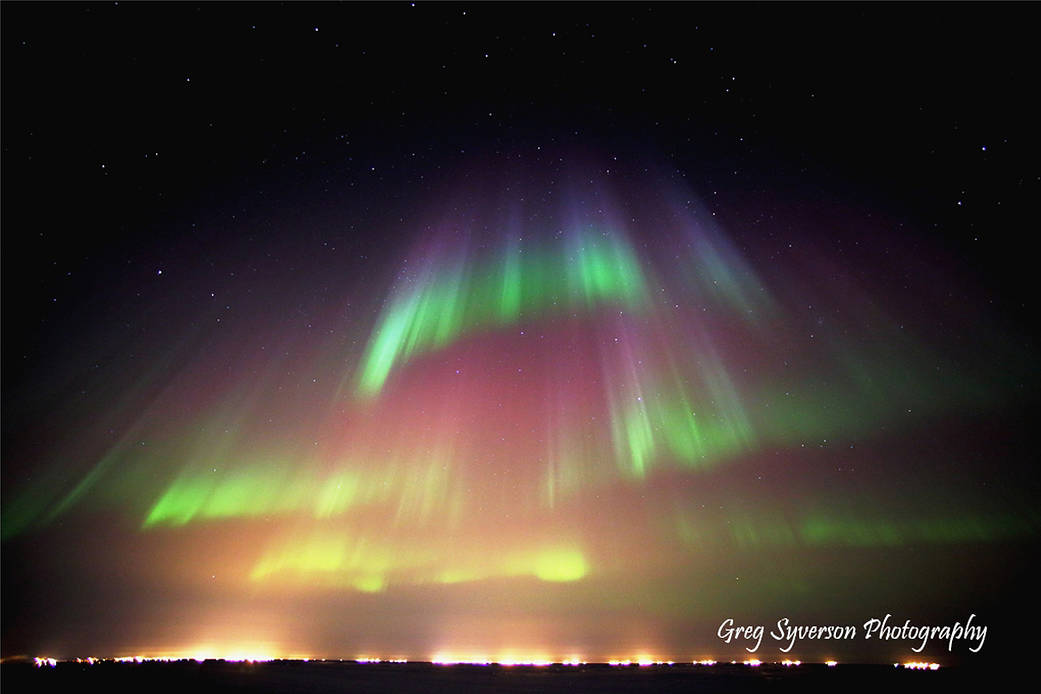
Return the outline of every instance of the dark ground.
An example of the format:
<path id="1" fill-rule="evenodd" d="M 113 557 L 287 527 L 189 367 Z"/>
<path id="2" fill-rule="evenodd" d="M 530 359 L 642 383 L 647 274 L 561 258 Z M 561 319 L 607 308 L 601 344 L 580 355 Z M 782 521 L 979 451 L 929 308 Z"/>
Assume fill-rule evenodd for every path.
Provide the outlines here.
<path id="1" fill-rule="evenodd" d="M 277 662 L 256 664 L 190 661 L 181 663 L 95 664 L 59 663 L 55 668 L 36 668 L 29 664 L 10 663 L 2 665 L 2 685 L 5 693 L 54 691 L 137 692 L 179 692 L 222 691 L 245 692 L 416 692 L 441 691 L 492 692 L 598 692 L 853 691 L 968 691 L 994 681 L 989 672 L 982 669 L 944 668 L 937 671 L 914 671 L 878 665 L 840 665 L 834 668 L 805 664 L 794 669 L 772 664 L 753 668 L 742 665 L 637 667 L 613 667 L 602 665 L 567 667 L 435 666 L 424 663 L 365 665 L 348 662 Z"/>

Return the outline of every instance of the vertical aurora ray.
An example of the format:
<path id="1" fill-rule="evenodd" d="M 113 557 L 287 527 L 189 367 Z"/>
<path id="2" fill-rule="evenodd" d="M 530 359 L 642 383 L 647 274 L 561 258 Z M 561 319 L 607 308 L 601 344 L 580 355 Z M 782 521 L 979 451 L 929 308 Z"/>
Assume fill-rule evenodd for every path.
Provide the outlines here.
<path id="1" fill-rule="evenodd" d="M 507 324 L 516 320 L 520 313 L 524 282 L 521 272 L 521 260 L 519 244 L 511 234 L 506 243 L 506 248 L 502 257 L 502 264 L 501 281 L 502 285 L 500 300 L 498 304 L 498 318 L 500 323 Z"/>

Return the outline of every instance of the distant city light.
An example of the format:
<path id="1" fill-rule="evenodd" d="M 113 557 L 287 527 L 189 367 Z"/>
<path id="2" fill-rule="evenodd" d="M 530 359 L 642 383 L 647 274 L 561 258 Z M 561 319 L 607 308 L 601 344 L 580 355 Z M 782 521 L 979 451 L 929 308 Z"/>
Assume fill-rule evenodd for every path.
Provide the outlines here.
<path id="1" fill-rule="evenodd" d="M 51 657 L 40 656 L 33 658 L 33 663 L 37 668 L 54 667 L 60 662 L 72 662 L 92 665 L 102 662 L 126 664 L 157 663 L 194 661 L 200 663 L 207 661 L 220 661 L 234 663 L 263 663 L 275 661 L 302 662 L 320 661 L 327 663 L 327 659 L 298 655 L 278 657 L 269 654 L 247 653 L 234 653 L 223 655 L 207 652 L 195 652 L 190 654 L 164 655 L 140 655 L 100 658 L 92 656 L 72 658 L 64 661 Z M 475 666 L 526 667 L 548 667 L 556 665 L 571 667 L 589 665 L 589 661 L 577 656 L 556 660 L 546 657 L 520 657 L 506 656 L 495 659 L 484 655 L 458 656 L 439 652 L 430 659 L 429 664 L 441 666 L 466 665 Z M 640 656 L 635 658 L 615 659 L 598 662 L 613 667 L 638 667 L 673 666 L 677 663 L 672 660 L 661 660 L 648 656 Z M 366 655 L 346 660 L 332 659 L 336 662 L 352 662 L 358 664 L 405 664 L 410 662 L 407 658 L 397 657 L 391 658 Z M 940 667 L 940 663 L 920 661 L 892 662 L 892 668 L 937 671 Z M 752 658 L 738 662 L 733 660 L 729 663 L 733 665 L 741 664 L 750 667 L 759 667 L 764 664 L 760 659 Z M 714 666 L 719 662 L 714 659 L 691 660 L 691 666 Z M 785 659 L 774 663 L 786 667 L 797 667 L 803 664 L 802 660 Z M 823 664 L 833 668 L 838 665 L 838 661 L 828 660 Z"/>

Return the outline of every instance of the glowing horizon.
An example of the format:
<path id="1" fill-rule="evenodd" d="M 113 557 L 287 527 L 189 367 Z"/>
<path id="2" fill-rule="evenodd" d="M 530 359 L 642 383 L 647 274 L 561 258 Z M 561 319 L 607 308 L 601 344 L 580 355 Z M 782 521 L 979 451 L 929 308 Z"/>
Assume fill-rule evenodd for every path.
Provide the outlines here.
<path id="1" fill-rule="evenodd" d="M 628 667 L 662 667 L 689 666 L 710 667 L 720 663 L 714 659 L 678 661 L 657 659 L 646 655 L 636 657 L 587 660 L 575 656 L 555 660 L 547 657 L 507 656 L 492 657 L 471 655 L 461 656 L 436 653 L 425 660 L 400 657 L 389 658 L 368 656 L 333 658 L 293 655 L 250 654 L 234 651 L 228 654 L 188 649 L 189 651 L 170 654 L 99 657 L 72 657 L 61 659 L 45 656 L 35 656 L 31 658 L 36 667 L 53 667 L 60 663 L 76 663 L 92 665 L 105 662 L 124 663 L 168 662 L 216 660 L 237 663 L 265 663 L 278 661 L 355 663 L 361 665 L 390 665 L 421 664 L 440 666 L 455 666 L 544 667 L 557 666 L 570 667 L 593 666 Z M 778 665 L 786 668 L 807 665 L 835 667 L 840 664 L 836 661 L 805 661 L 788 659 L 767 661 L 752 658 L 739 661 L 729 661 L 730 665 L 757 667 L 764 665 Z M 935 671 L 943 667 L 940 663 L 925 661 L 908 661 L 892 665 L 906 669 Z"/>

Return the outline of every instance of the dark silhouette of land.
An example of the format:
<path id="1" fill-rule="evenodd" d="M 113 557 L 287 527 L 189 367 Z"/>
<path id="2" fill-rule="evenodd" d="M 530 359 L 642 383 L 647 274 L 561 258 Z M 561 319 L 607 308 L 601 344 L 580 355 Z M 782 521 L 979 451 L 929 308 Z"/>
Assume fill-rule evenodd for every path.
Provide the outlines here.
<path id="1" fill-rule="evenodd" d="M 54 667 L 35 668 L 31 663 L 5 663 L 0 668 L 4 693 L 88 691 L 113 692 L 171 692 L 197 694 L 210 691 L 271 693 L 392 692 L 624 692 L 843 691 L 893 691 L 958 689 L 990 679 L 985 668 L 947 668 L 924 672 L 878 665 L 842 665 L 831 668 L 807 663 L 797 667 L 767 664 L 758 667 L 724 664 L 709 667 L 689 665 L 612 667 L 604 665 L 528 667 L 518 666 L 432 665 L 428 663 L 371 664 L 337 661 L 276 661 L 256 664 L 219 661 L 185 661 L 169 663 L 59 663 Z"/>

